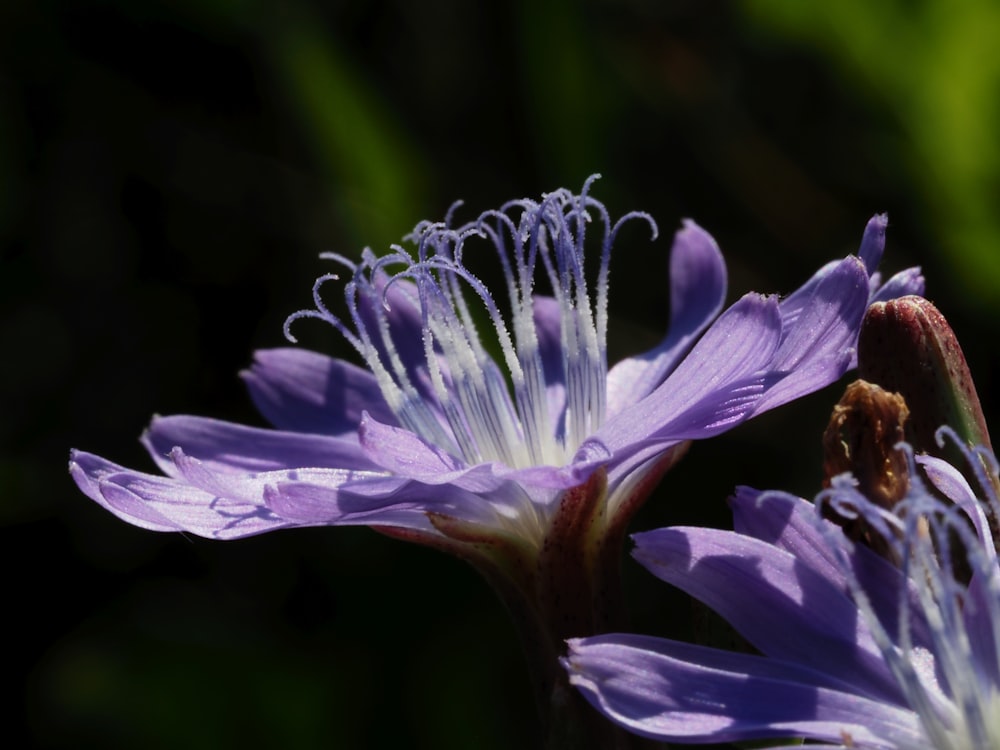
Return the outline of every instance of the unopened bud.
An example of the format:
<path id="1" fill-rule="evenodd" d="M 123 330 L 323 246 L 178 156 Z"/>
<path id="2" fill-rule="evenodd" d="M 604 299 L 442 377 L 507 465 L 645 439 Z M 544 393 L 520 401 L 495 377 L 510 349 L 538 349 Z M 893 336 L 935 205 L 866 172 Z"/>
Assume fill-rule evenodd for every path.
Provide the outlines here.
<path id="1" fill-rule="evenodd" d="M 949 324 L 934 305 L 922 297 L 905 296 L 893 300 L 873 304 L 866 313 L 861 330 L 858 348 L 859 376 L 903 396 L 910 411 L 907 439 L 918 452 L 942 455 L 934 436 L 937 428 L 948 424 L 969 446 L 982 445 L 992 450 L 988 432 L 975 386 L 962 350 Z"/>

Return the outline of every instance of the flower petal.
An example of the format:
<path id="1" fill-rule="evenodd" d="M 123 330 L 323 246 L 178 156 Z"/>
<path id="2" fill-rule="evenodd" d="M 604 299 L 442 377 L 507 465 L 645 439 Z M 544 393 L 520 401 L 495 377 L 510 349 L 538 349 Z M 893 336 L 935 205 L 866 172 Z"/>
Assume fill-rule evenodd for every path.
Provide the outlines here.
<path id="1" fill-rule="evenodd" d="M 816 525 L 816 509 L 811 503 L 788 494 L 773 491 L 763 492 L 740 485 L 730 499 L 735 531 L 740 534 L 753 537 L 788 552 L 839 587 L 843 586 L 844 580 L 836 561 L 835 553 L 829 549 L 830 542 L 820 533 Z"/>
<path id="2" fill-rule="evenodd" d="M 753 414 L 758 414 L 817 390 L 838 379 L 855 362 L 857 337 L 868 302 L 868 276 L 860 259 L 848 257 L 815 276 L 796 293 L 783 302 L 781 308 L 784 327 L 781 344 L 769 366 L 773 370 L 787 373 L 786 377 L 769 390 L 754 407 Z"/>
<path id="3" fill-rule="evenodd" d="M 364 525 L 416 529 L 438 534 L 428 517 L 430 513 L 455 518 L 493 528 L 499 527 L 498 516 L 494 505 L 480 497 L 451 485 L 431 486 L 395 477 L 388 477 L 338 485 L 335 480 L 325 486 L 321 478 L 316 477 L 307 482 L 299 481 L 279 482 L 265 492 L 265 504 L 281 517 L 307 525 Z"/>
<path id="4" fill-rule="evenodd" d="M 451 484 L 463 490 L 476 493 L 496 492 L 508 480 L 524 486 L 558 490 L 577 486 L 588 478 L 591 473 L 610 459 L 610 453 L 600 440 L 588 440 L 582 445 L 568 466 L 531 466 L 524 468 L 512 468 L 498 462 L 486 462 L 470 466 L 454 456 L 406 429 L 385 425 L 366 415 L 360 427 L 361 443 L 368 457 L 380 467 L 397 475 L 435 486 Z"/>
<path id="5" fill-rule="evenodd" d="M 863 262 L 869 275 L 874 274 L 880 263 L 885 246 L 886 229 L 888 225 L 888 217 L 886 213 L 875 215 L 867 222 L 859 249 L 858 255 Z"/>
<path id="6" fill-rule="evenodd" d="M 443 484 L 467 467 L 461 460 L 407 429 L 384 424 L 369 415 L 364 414 L 359 429 L 360 444 L 370 459 L 384 469 L 397 475 L 433 484 Z"/>
<path id="7" fill-rule="evenodd" d="M 864 546 L 851 544 L 842 533 L 823 534 L 818 525 L 817 511 L 813 504 L 789 494 L 775 491 L 761 492 L 741 485 L 730 500 L 736 533 L 753 537 L 785 551 L 845 593 L 849 594 L 849 584 L 843 573 L 841 559 L 852 560 L 852 573 L 867 595 L 884 628 L 891 633 L 898 632 L 900 610 L 899 605 L 900 585 L 909 583 L 899 575 L 898 568 Z M 933 640 L 928 625 L 923 616 L 914 586 L 908 585 L 910 601 L 909 629 L 913 644 L 929 648 Z M 835 525 L 827 521 L 826 526 L 832 530 Z"/>
<path id="8" fill-rule="evenodd" d="M 844 591 L 788 553 L 759 540 L 726 531 L 692 528 L 669 528 L 633 535 L 637 545 L 633 555 L 651 572 L 714 609 L 755 646 L 768 656 L 808 666 L 855 686 L 860 693 L 891 702 L 900 701 L 899 690 L 865 624 L 860 620 L 857 606 Z M 786 637 L 789 632 L 797 633 L 795 638 Z"/>
<path id="9" fill-rule="evenodd" d="M 885 242 L 885 232 L 888 220 L 885 214 L 873 216 L 866 225 L 859 250 L 858 258 L 867 282 L 868 277 L 877 277 L 876 270 L 883 254 Z M 806 308 L 819 286 L 823 284 L 828 276 L 836 271 L 848 258 L 837 261 L 830 261 L 823 266 L 804 284 L 782 301 L 782 316 L 787 327 L 793 325 L 799 314 Z"/>
<path id="10" fill-rule="evenodd" d="M 880 748 L 915 746 L 922 737 L 914 713 L 836 689 L 836 682 L 806 668 L 773 659 L 721 651 L 655 638 L 615 634 L 568 641 L 569 655 L 562 660 L 571 681 L 599 711 L 631 731 L 649 738 L 687 742 L 728 742 L 766 737 L 801 737 L 840 743 L 849 737 L 857 746 Z"/>
<path id="11" fill-rule="evenodd" d="M 384 422 L 393 423 L 394 415 L 385 403 L 374 376 L 370 372 L 355 365 L 301 348 L 278 348 L 256 351 L 250 368 L 240 373 L 254 403 L 262 415 L 280 430 L 331 435 L 355 433 L 363 411 L 368 411 Z"/>
<path id="12" fill-rule="evenodd" d="M 720 311 L 725 298 L 727 283 L 725 261 L 712 236 L 692 221 L 686 220 L 682 229 L 676 233 L 671 251 L 669 272 L 671 312 L 668 336 L 657 346 L 640 355 L 622 360 L 609 371 L 607 378 L 607 415 L 612 416 L 652 392 L 674 368 L 691 347 L 697 337 Z"/>
<path id="13" fill-rule="evenodd" d="M 202 417 L 179 415 L 155 418 L 141 439 L 160 469 L 173 476 L 177 470 L 167 457 L 175 447 L 181 447 L 185 454 L 197 458 L 215 470 L 244 473 L 303 467 L 363 470 L 373 470 L 377 468 L 364 454 L 355 437 L 341 438 L 257 428 Z"/>
<path id="14" fill-rule="evenodd" d="M 274 514 L 260 503 L 216 496 L 176 479 L 130 471 L 91 454 L 74 451 L 71 458 L 70 471 L 81 490 L 108 510 L 131 524 L 157 531 L 186 531 L 209 538 L 230 539 L 253 535 L 292 525 Z"/>
<path id="15" fill-rule="evenodd" d="M 896 274 L 876 290 L 870 299 L 870 303 L 882 302 L 909 295 L 923 296 L 925 288 L 925 280 L 919 267 L 912 267 Z"/>
<path id="16" fill-rule="evenodd" d="M 652 443 L 666 443 L 711 436 L 744 419 L 761 393 L 766 381 L 764 369 L 773 356 L 781 338 L 781 324 L 777 300 L 749 293 L 724 312 L 665 381 L 647 397 L 608 420 L 596 435 L 617 455 L 626 455 Z"/>
<path id="17" fill-rule="evenodd" d="M 977 571 L 973 575 L 968 588 L 967 597 L 962 615 L 971 651 L 971 661 L 979 666 L 980 671 L 976 675 L 982 679 L 981 689 L 987 691 L 995 688 L 1000 682 L 1000 656 L 996 634 L 997 623 L 996 619 L 997 601 L 996 585 L 985 579 L 981 571 Z"/>
<path id="18" fill-rule="evenodd" d="M 262 505 L 266 487 L 288 482 L 303 483 L 321 483 L 330 490 L 335 491 L 348 484 L 354 487 L 364 487 L 370 485 L 379 485 L 389 479 L 384 472 L 363 471 L 339 468 L 301 468 L 249 473 L 232 471 L 227 468 L 220 471 L 216 465 L 201 461 L 185 454 L 180 447 L 173 449 L 169 455 L 177 474 L 177 479 L 182 479 L 192 486 L 216 496 L 245 500 L 258 505 Z"/>
<path id="19" fill-rule="evenodd" d="M 121 510 L 107 500 L 101 490 L 101 483 L 108 478 L 129 472 L 129 470 L 95 455 L 81 451 L 72 450 L 69 468 L 70 474 L 83 493 L 120 518 L 138 527 L 156 531 L 178 531 L 178 526 L 161 514 L 141 503 L 137 503 L 135 509 Z"/>
<path id="20" fill-rule="evenodd" d="M 566 401 L 565 378 L 563 372 L 564 351 L 561 336 L 562 314 L 559 302 L 552 297 L 537 295 L 533 297 L 533 318 L 546 386 L 547 411 L 553 424 L 561 424 Z"/>

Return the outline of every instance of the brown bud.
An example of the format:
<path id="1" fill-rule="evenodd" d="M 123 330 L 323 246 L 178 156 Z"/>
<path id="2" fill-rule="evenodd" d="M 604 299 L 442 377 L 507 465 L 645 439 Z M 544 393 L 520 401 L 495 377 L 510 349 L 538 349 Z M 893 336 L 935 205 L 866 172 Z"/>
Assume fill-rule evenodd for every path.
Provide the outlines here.
<path id="1" fill-rule="evenodd" d="M 874 384 L 859 380 L 850 384 L 834 409 L 823 437 L 825 487 L 837 475 L 848 472 L 856 478 L 859 491 L 871 501 L 890 510 L 905 495 L 909 486 L 909 469 L 906 455 L 896 447 L 904 437 L 904 426 L 908 416 L 907 404 L 899 394 L 889 392 Z M 829 512 L 828 517 L 843 527 L 848 537 L 863 542 L 882 556 L 891 557 L 889 547 L 882 535 L 871 532 L 863 518 L 846 519 Z"/>
<path id="2" fill-rule="evenodd" d="M 904 495 L 908 488 L 908 465 L 905 455 L 896 447 L 904 438 L 904 427 L 909 411 L 903 398 L 898 394 L 889 392 L 874 384 L 859 379 L 849 385 L 840 401 L 835 407 L 823 437 L 825 487 L 833 476 L 847 472 L 853 474 L 859 485 L 859 491 L 873 502 L 890 510 Z"/>

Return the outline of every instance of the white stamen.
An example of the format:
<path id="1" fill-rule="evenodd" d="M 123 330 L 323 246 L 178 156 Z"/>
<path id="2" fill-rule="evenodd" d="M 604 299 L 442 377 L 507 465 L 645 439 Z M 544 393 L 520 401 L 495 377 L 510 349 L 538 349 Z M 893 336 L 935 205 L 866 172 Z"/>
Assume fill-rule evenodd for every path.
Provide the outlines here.
<path id="1" fill-rule="evenodd" d="M 564 190 L 545 195 L 540 202 L 515 200 L 463 227 L 451 228 L 445 223 L 421 222 L 410 237 L 416 244 L 415 257 L 401 247 L 380 260 L 367 250 L 357 267 L 339 256 L 330 256 L 350 269 L 354 277 L 344 288 L 352 329 L 330 312 L 319 298 L 319 287 L 332 276 L 318 280 L 314 294 L 316 310 L 301 312 L 290 318 L 317 317 L 332 323 L 367 361 L 388 404 L 403 426 L 471 464 L 494 460 L 515 468 L 568 464 L 579 446 L 604 422 L 607 368 L 606 355 L 608 281 L 611 242 L 624 220 L 639 217 L 656 226 L 646 214 L 631 213 L 612 226 L 605 207 L 588 195 L 592 177 L 578 196 Z M 543 353 L 536 317 L 535 276 L 539 271 L 549 284 L 559 312 L 560 353 Z M 508 314 L 502 313 L 487 286 L 469 270 L 466 260 L 481 261 L 477 253 L 481 244 L 491 245 L 504 280 Z M 602 235 L 594 250 L 600 253 L 595 280 L 587 281 L 585 231 L 595 218 Z M 480 310 L 492 326 L 502 366 L 492 358 L 476 327 Z M 565 398 L 556 424 L 548 395 L 556 384 L 564 386 Z M 414 347 L 422 348 L 422 357 L 414 361 Z"/>

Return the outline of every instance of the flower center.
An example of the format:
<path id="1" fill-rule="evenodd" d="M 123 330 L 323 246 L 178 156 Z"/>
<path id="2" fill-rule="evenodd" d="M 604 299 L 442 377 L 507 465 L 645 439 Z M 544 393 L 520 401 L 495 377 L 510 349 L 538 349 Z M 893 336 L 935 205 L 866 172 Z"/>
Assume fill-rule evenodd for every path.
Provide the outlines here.
<path id="1" fill-rule="evenodd" d="M 940 750 L 965 750 L 1000 747 L 1000 572 L 995 544 L 990 531 L 989 517 L 1000 513 L 1000 503 L 992 488 L 998 470 L 994 459 L 984 451 L 967 449 L 952 431 L 942 427 L 938 435 L 955 443 L 978 478 L 982 492 L 979 498 L 954 468 L 937 459 L 923 458 L 924 466 L 937 489 L 952 502 L 946 504 L 930 493 L 918 476 L 912 453 L 907 453 L 913 485 L 902 500 L 891 510 L 867 501 L 850 482 L 839 476 L 820 498 L 863 519 L 880 536 L 910 585 L 900 587 L 895 632 L 891 631 L 873 605 L 878 592 L 865 591 L 855 576 L 849 560 L 841 558 L 842 570 L 870 630 L 911 709 L 918 714 L 930 747 Z"/>
<path id="2" fill-rule="evenodd" d="M 359 265 L 337 255 L 325 255 L 347 266 L 353 273 L 344 290 L 352 326 L 330 313 L 319 298 L 319 287 L 336 275 L 321 276 L 313 290 L 317 310 L 301 312 L 289 318 L 318 317 L 332 323 L 360 353 L 375 376 L 382 393 L 401 425 L 470 464 L 498 461 L 515 468 L 567 464 L 580 444 L 605 421 L 607 308 L 610 249 L 623 221 L 640 216 L 656 226 L 646 214 L 629 213 L 613 224 L 604 206 L 587 194 L 596 175 L 586 182 L 580 196 L 561 189 L 540 199 L 512 201 L 459 228 L 450 227 L 451 210 L 443 223 L 421 222 L 409 237 L 415 251 L 394 244 L 391 253 L 380 258 L 366 250 Z M 480 246 L 491 246 L 501 280 L 496 293 L 470 269 L 466 259 L 481 263 Z M 586 227 L 596 222 L 601 244 L 585 242 Z M 546 282 L 548 297 L 535 294 L 536 276 Z M 591 243 L 596 257 L 588 261 L 586 250 Z"/>

